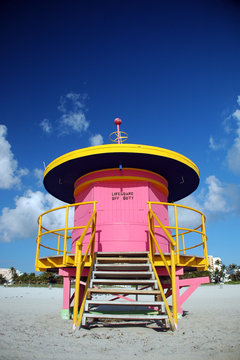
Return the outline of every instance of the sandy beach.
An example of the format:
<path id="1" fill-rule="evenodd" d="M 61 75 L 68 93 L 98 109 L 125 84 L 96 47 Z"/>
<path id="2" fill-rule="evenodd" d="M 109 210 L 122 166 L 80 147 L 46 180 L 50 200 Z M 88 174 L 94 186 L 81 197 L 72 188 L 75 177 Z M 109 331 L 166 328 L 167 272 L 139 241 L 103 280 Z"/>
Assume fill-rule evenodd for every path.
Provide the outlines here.
<path id="1" fill-rule="evenodd" d="M 22 288 L 0 287 L 0 360 L 24 359 L 28 360 L 39 359 L 94 359 L 99 360 L 108 359 L 132 359 L 136 358 L 148 360 L 165 358 L 170 360 L 185 359 L 240 360 L 240 285 L 201 286 L 184 305 L 185 316 L 179 320 L 177 331 L 173 333 L 169 331 L 165 332 L 159 331 L 158 326 L 143 326 L 95 327 L 90 330 L 82 329 L 72 333 L 72 320 L 62 320 L 60 314 L 62 303 L 62 289 L 34 288 Z"/>

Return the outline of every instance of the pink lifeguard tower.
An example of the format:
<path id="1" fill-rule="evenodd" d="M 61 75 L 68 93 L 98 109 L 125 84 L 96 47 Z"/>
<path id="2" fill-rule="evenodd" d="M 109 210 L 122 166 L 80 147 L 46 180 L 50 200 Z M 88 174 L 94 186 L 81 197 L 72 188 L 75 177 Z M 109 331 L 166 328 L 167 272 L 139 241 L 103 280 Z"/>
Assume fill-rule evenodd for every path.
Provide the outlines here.
<path id="1" fill-rule="evenodd" d="M 184 198 L 193 192 L 199 184 L 199 172 L 197 167 L 191 160 L 180 154 L 166 149 L 150 146 L 124 143 L 129 136 L 120 130 L 121 121 L 118 117 L 114 122 L 118 131 L 111 133 L 110 138 L 114 143 L 75 150 L 56 159 L 47 166 L 44 173 L 44 184 L 49 194 L 69 204 L 58 208 L 50 210 L 41 215 L 38 220 L 39 226 L 35 267 L 40 271 L 57 271 L 63 278 L 63 302 L 62 317 L 66 319 L 73 318 L 73 327 L 90 325 L 92 319 L 100 321 L 158 321 L 163 326 L 175 330 L 179 314 L 183 313 L 182 305 L 185 301 L 200 284 L 210 282 L 208 277 L 194 278 L 184 278 L 184 274 L 198 270 L 208 270 L 207 239 L 205 231 L 205 217 L 200 211 L 174 203 Z M 58 224 L 52 225 L 53 214 L 57 214 Z M 71 295 L 71 283 L 75 284 L 75 291 Z M 193 225 L 189 224 L 189 219 L 196 221 Z M 187 291 L 179 293 L 183 286 Z"/>

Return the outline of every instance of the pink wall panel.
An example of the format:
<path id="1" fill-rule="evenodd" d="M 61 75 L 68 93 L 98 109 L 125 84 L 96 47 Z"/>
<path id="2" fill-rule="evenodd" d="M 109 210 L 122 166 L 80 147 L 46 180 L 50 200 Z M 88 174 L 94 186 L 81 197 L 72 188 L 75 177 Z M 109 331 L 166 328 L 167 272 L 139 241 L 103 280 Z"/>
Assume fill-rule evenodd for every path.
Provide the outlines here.
<path id="1" fill-rule="evenodd" d="M 148 250 L 148 206 L 147 201 L 167 201 L 167 195 L 162 193 L 163 192 L 152 183 L 146 180 L 146 178 L 151 178 L 155 181 L 166 186 L 166 182 L 159 175 L 140 170 L 126 170 L 120 173 L 119 169 L 114 169 L 105 171 L 90 174 L 79 179 L 76 183 L 76 187 L 79 194 L 76 193 L 75 202 L 97 200 L 97 221 L 96 242 L 95 246 L 97 251 L 109 252 L 114 251 L 144 251 Z M 92 212 L 92 206 L 78 207 L 75 212 L 75 226 L 79 225 L 86 224 Z M 163 252 L 169 252 L 169 243 L 165 234 L 159 230 L 157 233 L 157 240 Z M 167 207 L 163 206 L 158 206 L 157 213 L 163 223 L 168 226 L 168 218 Z M 74 252 L 76 242 L 81 234 L 81 230 L 74 230 L 72 236 L 72 251 Z M 83 246 L 83 252 L 86 248 L 90 234 L 84 239 Z M 81 186 L 87 183 L 87 190 L 85 186 L 81 192 Z M 126 179 L 121 179 L 123 173 Z M 131 180 L 127 180 L 127 176 L 131 177 Z M 135 176 L 137 180 L 132 179 Z M 104 180 L 100 181 L 103 176 Z"/>
<path id="2" fill-rule="evenodd" d="M 74 220 L 74 226 L 85 226 L 87 223 L 92 213 L 93 209 L 93 205 L 89 204 L 90 205 L 86 204 L 87 205 L 80 205 L 75 207 Z M 91 184 L 87 189 L 83 190 L 76 198 L 75 201 L 76 203 L 80 202 L 84 202 L 93 201 L 94 197 L 94 188 Z M 83 231 L 83 229 L 72 230 L 72 235 L 71 252 L 75 253 L 75 244 L 81 235 Z M 88 233 L 86 237 L 85 241 L 89 240 L 89 238 L 90 234 Z"/>
<path id="3" fill-rule="evenodd" d="M 156 205 L 152 204 L 151 206 L 153 211 L 154 211 L 157 216 L 164 226 L 169 226 L 168 207 L 167 205 Z M 164 232 L 160 229 L 156 229 L 155 234 L 157 241 L 160 246 L 162 251 L 165 252 L 169 252 L 170 250 L 170 244 L 168 239 Z M 166 197 L 162 192 L 151 184 L 149 184 L 149 201 L 157 202 L 161 201 L 162 202 L 167 202 Z M 154 225 L 158 225 L 157 221 L 154 218 Z M 171 234 L 170 230 L 169 231 Z"/>

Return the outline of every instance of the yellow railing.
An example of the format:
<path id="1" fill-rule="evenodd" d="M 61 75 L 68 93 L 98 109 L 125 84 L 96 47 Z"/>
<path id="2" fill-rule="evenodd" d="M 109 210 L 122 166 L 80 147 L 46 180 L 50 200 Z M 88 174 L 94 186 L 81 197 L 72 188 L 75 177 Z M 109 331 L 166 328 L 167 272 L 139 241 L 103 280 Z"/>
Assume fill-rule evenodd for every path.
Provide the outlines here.
<path id="1" fill-rule="evenodd" d="M 156 229 L 162 229 L 169 241 L 169 243 L 173 245 L 176 261 L 176 265 L 180 265 L 180 255 L 190 255 L 189 250 L 196 248 L 202 248 L 202 252 L 198 256 L 203 256 L 205 269 L 207 270 L 208 266 L 207 242 L 207 238 L 205 230 L 205 225 L 206 219 L 203 213 L 198 210 L 183 205 L 164 202 L 148 202 L 149 206 L 149 216 L 153 218 L 151 226 L 152 231 L 154 234 Z M 162 206 L 168 206 L 168 210 L 171 206 L 173 209 L 173 225 L 163 225 L 156 214 L 152 208 L 153 205 Z M 197 226 L 187 227 L 179 226 L 179 211 L 191 211 L 191 215 L 198 215 L 199 219 L 197 219 L 198 223 Z M 161 256 L 161 252 L 159 251 L 159 247 L 155 242 L 156 248 L 152 244 L 152 253 L 154 254 L 157 248 Z M 200 238 L 197 243 L 192 244 L 193 240 L 193 236 L 196 240 L 196 237 Z M 187 241 L 190 242 L 189 246 L 186 246 Z M 170 220 L 171 222 L 171 216 L 169 216 Z M 185 212 L 185 218 L 187 213 Z M 149 220 L 150 223 L 150 217 Z M 151 253 L 151 247 L 150 250 Z"/>
<path id="2" fill-rule="evenodd" d="M 166 298 L 163 288 L 153 261 L 152 257 L 148 254 L 150 262 L 156 278 L 161 295 L 161 297 L 164 302 L 165 308 L 169 319 L 170 325 L 171 330 L 174 331 L 176 330 L 177 319 L 177 315 L 175 320 L 174 313 L 173 312 L 173 317 L 170 310 L 169 305 Z"/>
<path id="3" fill-rule="evenodd" d="M 191 249 L 202 246 L 205 263 L 205 269 L 208 268 L 207 245 L 207 237 L 205 231 L 205 216 L 199 211 L 189 207 L 181 205 L 163 202 L 148 202 L 149 206 L 148 218 L 149 228 L 149 257 L 153 267 L 153 270 L 156 271 L 154 264 L 156 250 L 158 251 L 171 280 L 172 288 L 172 307 L 175 324 L 177 324 L 177 308 L 176 285 L 176 266 L 180 264 L 180 251 L 184 254 Z M 201 219 L 201 224 L 196 227 L 191 228 L 179 227 L 178 208 L 194 212 L 200 215 Z M 153 205 L 157 208 L 159 206 L 172 206 L 174 209 L 174 226 L 165 225 L 161 222 L 156 214 L 152 209 Z M 156 229 L 161 229 L 166 236 L 169 242 L 170 256 L 170 268 L 165 256 L 160 247 L 156 239 Z M 196 234 L 201 236 L 201 242 L 192 246 L 188 247 L 185 246 L 185 237 L 190 234 Z M 165 304 L 165 296 L 159 279 L 158 284 Z M 182 240 L 182 249 L 179 249 L 179 241 L 180 235 Z M 167 305 L 166 309 L 169 315 L 169 310 Z M 170 323 L 171 323 L 171 317 L 169 316 Z M 156 276 L 158 280 L 158 276 Z"/>
<path id="4" fill-rule="evenodd" d="M 170 278 L 172 285 L 172 298 L 173 314 L 173 318 L 176 325 L 177 323 L 177 308 L 176 289 L 175 268 L 175 264 L 174 247 L 176 244 L 175 242 L 164 226 L 157 217 L 155 213 L 151 210 L 151 204 L 149 204 L 150 209 L 148 213 L 149 225 L 149 258 L 153 268 L 158 284 L 161 294 L 162 298 L 164 302 L 169 319 L 172 330 L 174 329 L 173 324 L 172 316 L 161 283 L 156 271 L 154 263 L 155 247 L 157 248 L 165 266 Z M 171 268 L 171 272 L 166 259 L 156 239 L 154 232 L 154 218 L 165 233 L 168 237 L 170 241 Z"/>
<path id="5" fill-rule="evenodd" d="M 96 201 L 91 201 L 89 202 L 76 203 L 63 206 L 53 209 L 47 211 L 40 215 L 38 219 L 38 235 L 36 239 L 37 245 L 35 267 L 38 268 L 38 264 L 40 255 L 40 249 L 46 249 L 51 251 L 51 255 L 56 254 L 53 255 L 62 255 L 63 259 L 63 265 L 67 265 L 67 255 L 71 253 L 67 248 L 68 239 L 70 239 L 72 230 L 79 229 L 83 229 L 82 235 L 87 233 L 88 225 L 89 224 L 80 226 L 69 226 L 70 218 L 69 213 L 71 209 L 77 206 L 81 206 L 92 205 L 92 214 L 91 219 L 96 212 Z M 43 224 L 45 219 L 48 214 L 48 221 L 53 214 L 54 218 L 52 222 L 62 216 L 62 221 L 65 225 L 62 227 L 57 228 L 53 224 L 51 227 L 55 227 L 54 229 L 49 229 L 48 230 L 49 226 Z M 53 244 L 55 240 L 56 245 L 54 248 Z M 73 215 L 70 220 L 73 221 Z M 76 262 L 76 256 L 75 259 Z"/>
<path id="6" fill-rule="evenodd" d="M 94 253 L 95 243 L 96 221 L 97 214 L 96 210 L 94 210 L 84 230 L 76 244 L 75 255 L 76 274 L 75 287 L 74 303 L 73 314 L 73 329 L 75 329 L 77 322 L 80 327 L 83 312 L 83 308 L 85 303 L 89 283 L 93 266 L 95 259 L 95 251 Z M 87 281 L 85 287 L 83 298 L 81 305 L 80 311 L 78 317 L 79 295 L 79 291 L 81 274 L 85 264 L 88 255 L 90 259 L 90 268 Z M 86 251 L 85 249 L 85 254 L 82 254 L 82 246 L 83 240 L 87 232 L 91 227 L 91 234 L 89 242 Z"/>

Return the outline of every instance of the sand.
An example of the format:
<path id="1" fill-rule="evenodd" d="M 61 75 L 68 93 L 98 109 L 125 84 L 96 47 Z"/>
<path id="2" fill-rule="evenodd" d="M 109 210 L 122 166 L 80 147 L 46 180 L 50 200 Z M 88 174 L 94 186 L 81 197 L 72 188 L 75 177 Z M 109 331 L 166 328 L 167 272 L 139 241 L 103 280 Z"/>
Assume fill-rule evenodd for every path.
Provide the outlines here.
<path id="1" fill-rule="evenodd" d="M 147 327 L 143 325 L 124 327 L 97 327 L 90 330 L 82 329 L 73 333 L 71 320 L 62 320 L 60 316 L 62 301 L 62 289 L 34 288 L 22 288 L 0 287 L 0 360 L 37 359 L 54 359 L 58 360 L 67 359 L 94 359 L 98 360 L 109 359 L 143 359 L 147 360 L 162 359 L 174 360 L 178 359 L 193 360 L 203 359 L 220 360 L 240 360 L 240 285 L 214 286 L 202 286 L 185 302 L 184 307 L 186 315 L 179 320 L 177 332 L 172 333 L 171 331 L 163 332 L 156 327 Z"/>

